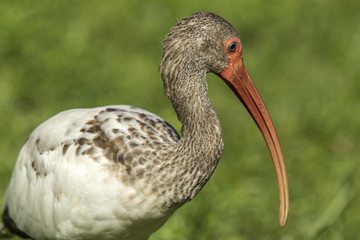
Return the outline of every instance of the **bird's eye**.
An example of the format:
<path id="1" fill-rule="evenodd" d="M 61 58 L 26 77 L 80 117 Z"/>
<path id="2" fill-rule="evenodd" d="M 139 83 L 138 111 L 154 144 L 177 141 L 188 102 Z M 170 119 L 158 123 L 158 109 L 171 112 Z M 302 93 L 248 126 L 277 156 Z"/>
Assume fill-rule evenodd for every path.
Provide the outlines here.
<path id="1" fill-rule="evenodd" d="M 234 52 L 235 51 L 237 47 L 237 43 L 236 42 L 232 42 L 228 45 L 228 49 L 230 52 Z"/>

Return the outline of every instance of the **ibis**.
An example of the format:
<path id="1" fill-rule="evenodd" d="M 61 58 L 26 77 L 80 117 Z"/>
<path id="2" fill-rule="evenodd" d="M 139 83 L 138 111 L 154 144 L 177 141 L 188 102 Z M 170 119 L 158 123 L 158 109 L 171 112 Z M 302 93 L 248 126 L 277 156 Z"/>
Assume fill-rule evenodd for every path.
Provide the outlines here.
<path id="1" fill-rule="evenodd" d="M 223 149 L 222 130 L 213 106 L 207 95 L 207 86 L 206 75 L 211 72 L 222 78 L 243 104 L 258 126 L 269 148 L 277 178 L 279 190 L 279 224 L 285 226 L 289 208 L 287 175 L 279 140 L 270 116 L 244 65 L 242 54 L 242 45 L 238 33 L 231 24 L 218 15 L 207 12 L 201 12 L 182 19 L 172 28 L 163 43 L 163 52 L 159 71 L 162 79 L 165 93 L 170 100 L 178 118 L 182 125 L 181 137 L 170 124 L 158 116 L 143 109 L 125 105 L 115 105 L 93 108 L 74 109 L 61 112 L 39 125 L 30 135 L 19 153 L 3 202 L 1 232 L 8 231 L 21 237 L 40 240 L 45 239 L 148 239 L 151 234 L 161 227 L 178 208 L 195 197 L 211 177 L 220 159 Z"/>

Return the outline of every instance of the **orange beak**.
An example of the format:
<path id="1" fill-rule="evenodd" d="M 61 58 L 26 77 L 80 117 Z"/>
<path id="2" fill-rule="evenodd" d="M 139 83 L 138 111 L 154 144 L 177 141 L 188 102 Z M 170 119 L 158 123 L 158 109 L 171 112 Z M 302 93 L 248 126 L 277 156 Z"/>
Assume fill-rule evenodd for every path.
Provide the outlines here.
<path id="1" fill-rule="evenodd" d="M 289 206 L 288 187 L 287 177 L 284 160 L 276 131 L 269 114 L 265 106 L 263 101 L 258 92 L 246 69 L 243 62 L 240 42 L 238 42 L 239 46 L 237 50 L 233 52 L 230 52 L 226 49 L 231 59 L 226 69 L 218 75 L 224 80 L 233 91 L 246 108 L 258 126 L 263 135 L 271 154 L 276 173 L 278 183 L 279 191 L 280 208 L 279 209 L 279 222 L 281 227 L 283 227 L 287 220 Z"/>

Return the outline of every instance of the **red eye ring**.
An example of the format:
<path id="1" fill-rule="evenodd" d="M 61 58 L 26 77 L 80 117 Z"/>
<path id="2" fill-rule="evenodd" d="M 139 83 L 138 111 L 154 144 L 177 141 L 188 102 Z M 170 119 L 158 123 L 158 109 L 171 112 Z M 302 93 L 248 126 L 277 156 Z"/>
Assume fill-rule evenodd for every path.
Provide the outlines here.
<path id="1" fill-rule="evenodd" d="M 231 38 L 224 42 L 224 47 L 226 52 L 230 55 L 236 54 L 240 53 L 241 55 L 241 50 L 242 46 L 239 39 L 234 37 L 235 38 Z"/>

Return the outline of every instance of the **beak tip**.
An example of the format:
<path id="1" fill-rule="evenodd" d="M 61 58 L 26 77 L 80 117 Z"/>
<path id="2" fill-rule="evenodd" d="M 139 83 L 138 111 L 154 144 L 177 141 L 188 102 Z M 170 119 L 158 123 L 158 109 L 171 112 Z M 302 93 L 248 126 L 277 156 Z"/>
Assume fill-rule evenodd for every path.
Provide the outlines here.
<path id="1" fill-rule="evenodd" d="M 288 208 L 287 208 L 282 211 L 284 212 L 280 211 L 279 220 L 279 224 L 282 229 L 285 225 L 286 225 L 288 216 Z M 287 201 L 287 205 L 288 207 L 288 203 Z"/>
<path id="2" fill-rule="evenodd" d="M 286 223 L 286 219 L 284 220 L 280 220 L 279 223 L 281 228 L 285 227 Z"/>

